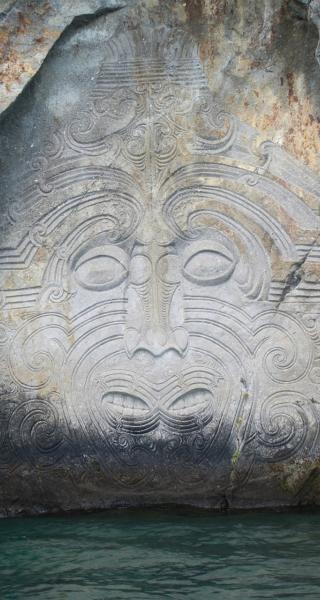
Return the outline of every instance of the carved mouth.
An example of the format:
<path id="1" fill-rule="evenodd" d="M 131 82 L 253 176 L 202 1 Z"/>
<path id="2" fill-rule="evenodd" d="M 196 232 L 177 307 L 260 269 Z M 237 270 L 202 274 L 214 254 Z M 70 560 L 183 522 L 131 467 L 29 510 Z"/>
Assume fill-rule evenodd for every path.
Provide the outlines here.
<path id="1" fill-rule="evenodd" d="M 100 410 L 110 426 L 114 429 L 131 433 L 140 434 L 149 432 L 157 428 L 161 423 L 170 429 L 181 432 L 190 432 L 199 430 L 209 423 L 213 417 L 213 394 L 206 389 L 197 388 L 188 391 L 174 398 L 167 401 L 165 407 L 159 408 L 156 401 L 152 398 L 144 399 L 137 395 L 125 392 L 109 391 L 102 396 Z"/>

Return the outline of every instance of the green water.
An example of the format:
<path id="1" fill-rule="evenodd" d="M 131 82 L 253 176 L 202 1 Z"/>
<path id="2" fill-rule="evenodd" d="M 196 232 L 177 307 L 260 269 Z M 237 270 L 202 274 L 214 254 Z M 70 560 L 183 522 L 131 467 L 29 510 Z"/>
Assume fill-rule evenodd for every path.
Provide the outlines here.
<path id="1" fill-rule="evenodd" d="M 131 512 L 120 511 L 110 513 L 77 517 L 59 517 L 6 520 L 0 521 L 0 600 L 30 599 L 59 600 L 150 600 L 206 600 L 217 598 L 225 600 L 278 599 L 320 600 L 320 514 L 306 513 L 272 514 L 268 513 L 220 515 L 182 511 L 171 513 L 163 511 Z"/>

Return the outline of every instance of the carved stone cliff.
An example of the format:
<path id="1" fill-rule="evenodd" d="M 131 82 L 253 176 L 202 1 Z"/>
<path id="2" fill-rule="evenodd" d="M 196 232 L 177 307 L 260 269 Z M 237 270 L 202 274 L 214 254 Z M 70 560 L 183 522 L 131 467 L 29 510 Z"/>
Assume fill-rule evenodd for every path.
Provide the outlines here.
<path id="1" fill-rule="evenodd" d="M 320 504 L 320 187 L 319 167 L 320 71 L 316 58 L 317 32 L 307 15 L 317 24 L 316 3 L 265 1 L 250 15 L 251 2 L 196 0 L 187 2 L 137 2 L 116 11 L 74 21 L 51 50 L 38 73 L 13 104 L 3 113 L 1 123 L 0 289 L 0 512 L 4 515 L 162 503 L 180 503 L 217 508 L 246 508 Z"/>

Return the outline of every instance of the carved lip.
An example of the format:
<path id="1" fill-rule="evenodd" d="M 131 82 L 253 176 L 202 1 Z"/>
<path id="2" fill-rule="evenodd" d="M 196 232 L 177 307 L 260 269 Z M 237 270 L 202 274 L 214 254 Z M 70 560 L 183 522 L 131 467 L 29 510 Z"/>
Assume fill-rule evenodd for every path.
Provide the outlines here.
<path id="1" fill-rule="evenodd" d="M 194 388 L 166 401 L 165 406 L 159 407 L 157 401 L 153 398 L 145 399 L 135 394 L 121 391 L 108 391 L 101 398 L 100 411 L 111 427 L 116 430 L 139 434 L 150 432 L 158 427 L 161 423 L 177 433 L 198 431 L 212 420 L 214 409 L 212 392 L 204 388 Z"/>

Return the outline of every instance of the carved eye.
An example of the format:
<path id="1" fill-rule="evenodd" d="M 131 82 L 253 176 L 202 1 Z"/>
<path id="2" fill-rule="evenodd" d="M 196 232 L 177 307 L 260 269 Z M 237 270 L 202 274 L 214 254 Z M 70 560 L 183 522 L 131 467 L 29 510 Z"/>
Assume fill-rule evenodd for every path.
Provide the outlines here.
<path id="1" fill-rule="evenodd" d="M 79 285 L 83 288 L 98 291 L 108 290 L 120 284 L 126 277 L 128 273 L 128 257 L 120 248 L 102 248 L 93 249 L 85 253 L 77 262 L 74 270 L 76 279 Z"/>
<path id="2" fill-rule="evenodd" d="M 199 242 L 193 244 L 186 252 L 184 258 L 184 274 L 186 278 L 192 282 L 202 285 L 211 285 L 221 283 L 229 278 L 234 270 L 236 263 L 235 257 L 225 247 L 217 243 L 203 242 Z"/>

